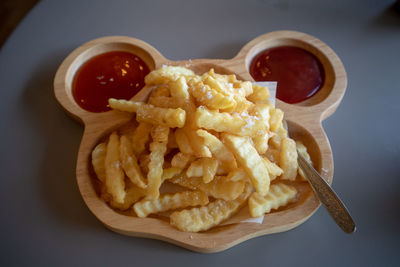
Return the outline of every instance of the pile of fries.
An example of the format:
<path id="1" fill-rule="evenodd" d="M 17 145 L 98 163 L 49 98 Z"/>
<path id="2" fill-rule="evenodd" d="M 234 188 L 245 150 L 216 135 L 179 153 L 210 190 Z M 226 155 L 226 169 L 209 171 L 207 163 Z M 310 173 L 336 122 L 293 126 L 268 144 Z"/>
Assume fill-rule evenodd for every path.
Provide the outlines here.
<path id="1" fill-rule="evenodd" d="M 256 85 L 248 81 L 238 81 L 235 75 L 223 75 L 215 73 L 213 69 L 199 76 L 191 70 L 181 67 L 168 66 L 153 71 L 145 77 L 146 86 L 154 87 L 147 103 L 113 99 L 109 99 L 109 106 L 118 111 L 136 113 L 136 124 L 134 130 L 127 133 L 113 132 L 106 141 L 97 145 L 92 152 L 92 164 L 97 177 L 102 183 L 101 197 L 113 208 L 122 210 L 133 209 L 139 218 L 152 214 L 168 212 L 170 223 L 179 230 L 191 232 L 206 231 L 231 217 L 247 203 L 252 218 L 262 216 L 295 200 L 297 193 L 295 188 L 284 181 L 293 181 L 302 175 L 297 163 L 296 142 L 289 138 L 283 123 L 283 112 L 269 103 L 269 88 Z M 180 185 L 181 190 L 175 193 L 160 193 L 160 188 L 166 184 Z M 304 155 L 309 158 L 306 148 L 299 142 L 298 145 Z"/>

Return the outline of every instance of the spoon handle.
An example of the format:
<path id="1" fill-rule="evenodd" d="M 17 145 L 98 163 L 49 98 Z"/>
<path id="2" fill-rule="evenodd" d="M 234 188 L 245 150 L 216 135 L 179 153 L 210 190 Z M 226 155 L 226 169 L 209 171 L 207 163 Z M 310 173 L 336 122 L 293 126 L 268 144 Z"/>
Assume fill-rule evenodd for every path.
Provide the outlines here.
<path id="1" fill-rule="evenodd" d="M 298 151 L 298 162 L 300 167 L 303 171 L 307 179 L 311 185 L 314 191 L 318 198 L 335 221 L 337 225 L 341 227 L 343 231 L 347 233 L 351 233 L 355 232 L 356 228 L 355 224 L 351 216 L 341 200 L 339 198 L 330 186 L 319 174 L 304 158 Z"/>

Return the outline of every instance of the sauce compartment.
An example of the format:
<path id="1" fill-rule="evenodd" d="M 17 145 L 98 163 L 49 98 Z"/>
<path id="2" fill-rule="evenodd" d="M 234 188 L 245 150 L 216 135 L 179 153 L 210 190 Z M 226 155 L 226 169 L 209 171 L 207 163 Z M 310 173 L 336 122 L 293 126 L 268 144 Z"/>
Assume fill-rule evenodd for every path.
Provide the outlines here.
<path id="1" fill-rule="evenodd" d="M 286 105 L 303 106 L 308 107 L 322 104 L 331 96 L 333 91 L 336 93 L 344 92 L 347 82 L 346 75 L 342 63 L 335 53 L 326 44 L 314 37 L 303 33 L 291 31 L 278 31 L 262 35 L 252 40 L 242 48 L 237 57 L 243 60 L 247 71 L 250 76 L 250 66 L 254 58 L 262 51 L 272 48 L 288 46 L 291 47 L 297 47 L 306 50 L 316 57 L 322 65 L 324 72 L 324 79 L 322 87 L 313 95 L 309 98 L 298 103 Z M 283 102 L 279 100 L 278 102 Z"/>
<path id="2" fill-rule="evenodd" d="M 54 82 L 54 86 L 56 97 L 67 112 L 80 122 L 85 121 L 85 117 L 90 117 L 94 115 L 102 116 L 102 113 L 93 113 L 82 108 L 76 101 L 73 94 L 73 86 L 74 78 L 78 70 L 86 63 L 95 57 L 110 52 L 127 52 L 135 55 L 143 61 L 150 71 L 156 68 L 157 62 L 163 59 L 163 58 L 156 49 L 144 42 L 134 38 L 121 37 L 117 36 L 100 38 L 88 42 L 75 49 L 63 62 L 60 66 L 56 74 Z"/>

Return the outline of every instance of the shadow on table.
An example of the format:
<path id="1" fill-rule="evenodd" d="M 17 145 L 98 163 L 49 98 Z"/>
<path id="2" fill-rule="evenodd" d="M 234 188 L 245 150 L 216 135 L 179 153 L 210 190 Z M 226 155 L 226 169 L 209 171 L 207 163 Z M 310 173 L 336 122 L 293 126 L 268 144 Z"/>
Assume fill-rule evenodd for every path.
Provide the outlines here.
<path id="1" fill-rule="evenodd" d="M 400 28 L 400 2 L 390 5 L 386 8 L 372 20 L 368 26 L 374 29 L 380 30 L 383 29 L 389 29 L 387 30 L 394 29 L 399 30 Z"/>
<path id="2" fill-rule="evenodd" d="M 76 226 L 94 229 L 99 228 L 100 224 L 96 222 L 95 218 L 86 207 L 80 195 L 75 176 L 76 159 L 81 137 L 83 133 L 83 127 L 66 115 L 54 97 L 53 88 L 53 80 L 57 69 L 62 60 L 70 51 L 59 51 L 38 63 L 33 74 L 24 91 L 23 100 L 23 106 L 27 109 L 24 113 L 28 117 L 27 120 L 45 147 L 44 151 L 44 156 L 41 160 L 41 164 L 36 177 L 40 177 L 39 185 L 40 187 L 38 191 L 43 199 L 42 203 L 46 204 L 52 215 L 65 224 L 73 224 Z"/>

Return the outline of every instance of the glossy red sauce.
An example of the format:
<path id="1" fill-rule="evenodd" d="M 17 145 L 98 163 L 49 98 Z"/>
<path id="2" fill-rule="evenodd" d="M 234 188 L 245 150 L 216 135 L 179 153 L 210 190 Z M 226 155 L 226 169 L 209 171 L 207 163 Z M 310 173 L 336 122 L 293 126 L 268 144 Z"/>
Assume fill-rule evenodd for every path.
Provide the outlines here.
<path id="1" fill-rule="evenodd" d="M 144 78 L 150 71 L 147 65 L 137 56 L 129 52 L 117 51 L 105 53 L 94 57 L 82 65 L 78 70 L 75 75 L 72 88 L 73 95 L 76 102 L 85 110 L 93 112 L 102 112 L 110 110 L 108 103 L 108 98 L 127 99 L 132 98 L 144 85 Z"/>
<path id="2" fill-rule="evenodd" d="M 324 72 L 323 67 L 319 60 L 311 53 L 301 48 L 288 46 L 283 46 L 265 50 L 256 55 L 250 66 L 250 75 L 257 81 L 277 81 L 277 92 L 276 97 L 281 100 L 287 103 L 297 103 L 306 100 L 312 96 L 322 87 L 324 80 Z"/>

